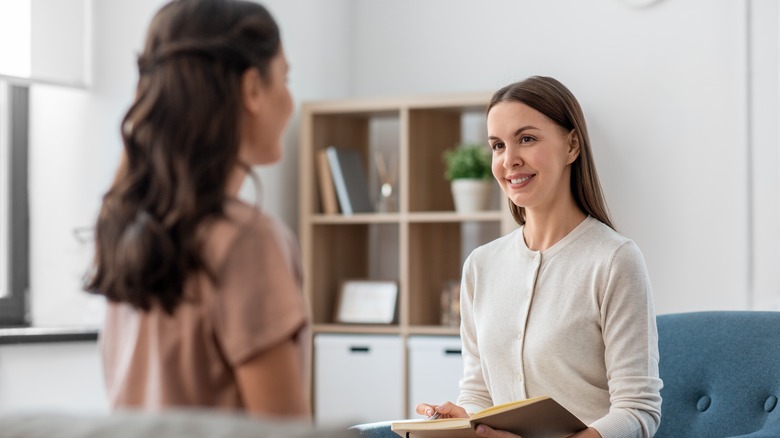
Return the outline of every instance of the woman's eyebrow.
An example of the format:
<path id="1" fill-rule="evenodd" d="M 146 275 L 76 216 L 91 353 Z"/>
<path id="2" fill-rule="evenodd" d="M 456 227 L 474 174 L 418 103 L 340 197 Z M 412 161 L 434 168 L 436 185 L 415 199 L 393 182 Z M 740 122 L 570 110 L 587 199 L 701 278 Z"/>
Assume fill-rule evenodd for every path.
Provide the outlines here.
<path id="1" fill-rule="evenodd" d="M 512 137 L 516 137 L 522 133 L 523 132 L 530 129 L 534 129 L 538 130 L 539 129 L 531 125 L 527 125 L 517 129 L 513 134 Z M 491 140 L 496 140 L 500 139 L 499 137 L 493 136 L 489 136 L 488 139 Z"/>

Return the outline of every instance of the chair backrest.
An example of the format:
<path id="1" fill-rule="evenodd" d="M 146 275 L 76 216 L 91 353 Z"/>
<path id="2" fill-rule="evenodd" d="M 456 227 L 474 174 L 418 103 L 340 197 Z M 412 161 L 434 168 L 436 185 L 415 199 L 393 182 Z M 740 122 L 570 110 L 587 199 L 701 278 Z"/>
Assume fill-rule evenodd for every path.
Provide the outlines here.
<path id="1" fill-rule="evenodd" d="M 727 437 L 748 434 L 752 437 L 780 437 L 780 409 L 777 405 L 780 394 L 780 312 L 734 311 L 714 311 L 663 315 L 657 317 L 660 356 L 659 371 L 664 384 L 661 394 L 663 399 L 661 424 L 655 438 L 678 437 Z"/>

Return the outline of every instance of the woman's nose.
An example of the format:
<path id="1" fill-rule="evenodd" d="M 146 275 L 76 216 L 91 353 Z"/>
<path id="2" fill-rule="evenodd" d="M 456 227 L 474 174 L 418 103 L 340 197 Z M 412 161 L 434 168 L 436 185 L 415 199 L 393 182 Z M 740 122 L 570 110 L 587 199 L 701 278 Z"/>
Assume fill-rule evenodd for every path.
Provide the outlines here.
<path id="1" fill-rule="evenodd" d="M 523 162 L 522 158 L 519 152 L 516 148 L 508 147 L 505 152 L 503 157 L 504 161 L 504 168 L 509 169 L 522 166 Z"/>

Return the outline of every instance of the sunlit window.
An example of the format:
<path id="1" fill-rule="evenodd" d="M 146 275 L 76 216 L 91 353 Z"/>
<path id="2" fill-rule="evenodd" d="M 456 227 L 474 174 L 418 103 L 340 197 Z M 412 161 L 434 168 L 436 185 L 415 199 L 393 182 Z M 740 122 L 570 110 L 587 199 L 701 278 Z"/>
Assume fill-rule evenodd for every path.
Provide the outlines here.
<path id="1" fill-rule="evenodd" d="M 0 55 L 0 75 L 6 75 L 26 78 L 31 76 L 32 65 L 31 40 L 32 36 L 31 29 L 31 0 L 1 0 L 0 5 Z"/>

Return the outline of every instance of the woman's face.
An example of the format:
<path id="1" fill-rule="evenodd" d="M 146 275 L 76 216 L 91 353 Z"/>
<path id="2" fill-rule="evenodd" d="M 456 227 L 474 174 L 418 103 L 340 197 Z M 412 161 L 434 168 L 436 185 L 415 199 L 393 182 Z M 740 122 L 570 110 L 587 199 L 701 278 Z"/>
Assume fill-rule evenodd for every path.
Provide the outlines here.
<path id="1" fill-rule="evenodd" d="M 491 108 L 487 116 L 488 141 L 493 152 L 492 161 L 492 172 L 506 196 L 516 205 L 528 209 L 551 209 L 555 204 L 570 197 L 570 165 L 579 155 L 579 144 L 574 131 L 567 131 L 543 114 L 522 103 L 514 101 L 505 101 L 497 104 Z"/>
<path id="2" fill-rule="evenodd" d="M 245 112 L 239 156 L 242 161 L 254 165 L 271 164 L 281 159 L 281 141 L 284 129 L 292 113 L 293 107 L 292 98 L 287 86 L 287 75 L 289 68 L 284 52 L 281 47 L 279 51 L 271 61 L 266 78 L 261 78 L 255 69 L 243 82 Z"/>

